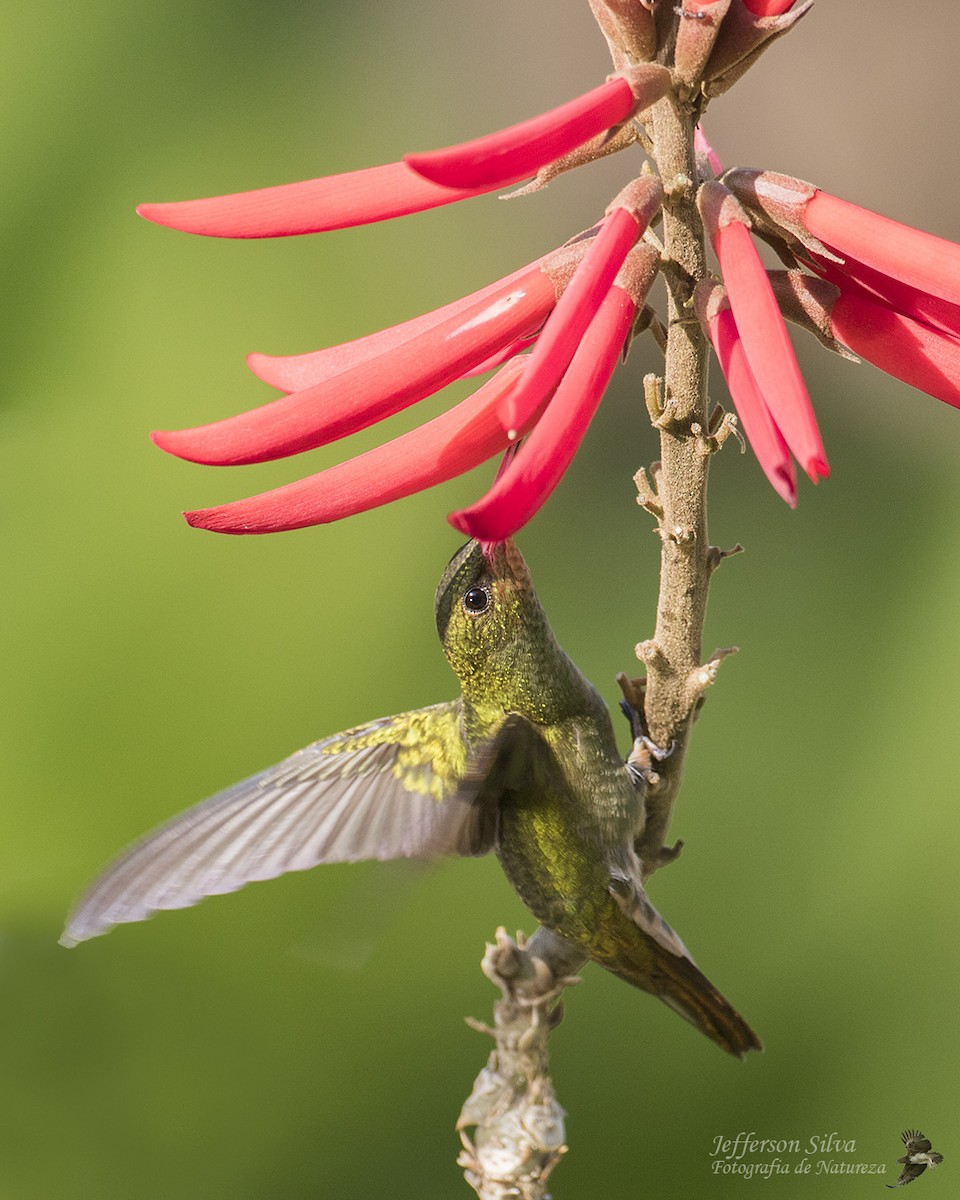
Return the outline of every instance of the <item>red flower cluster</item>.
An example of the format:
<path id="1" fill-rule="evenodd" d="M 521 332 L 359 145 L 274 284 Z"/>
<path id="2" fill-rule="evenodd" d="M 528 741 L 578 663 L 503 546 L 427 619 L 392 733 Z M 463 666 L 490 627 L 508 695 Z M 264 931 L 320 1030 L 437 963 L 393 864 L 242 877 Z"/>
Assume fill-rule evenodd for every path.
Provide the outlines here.
<path id="1" fill-rule="evenodd" d="M 893 221 L 824 192 L 809 183 L 771 172 L 735 169 L 700 187 L 697 200 L 720 265 L 723 284 L 702 280 L 696 291 L 697 313 L 717 353 L 744 430 L 769 481 L 792 506 L 796 493 L 790 451 L 814 482 L 829 473 L 813 411 L 784 326 L 783 316 L 813 331 L 830 349 L 852 351 L 905 383 L 960 408 L 960 246 Z M 751 230 L 772 244 L 797 270 L 766 272 L 751 238 Z"/>
<path id="2" fill-rule="evenodd" d="M 509 537 L 540 508 L 576 452 L 660 267 L 659 242 L 647 231 L 659 218 L 665 188 L 647 168 L 611 202 L 599 224 L 514 274 L 441 309 L 340 346 L 288 357 L 249 356 L 251 370 L 286 394 L 253 411 L 193 429 L 153 434 L 160 448 L 191 461 L 224 466 L 265 461 L 321 446 L 376 423 L 459 379 L 496 371 L 472 396 L 412 432 L 313 476 L 249 499 L 185 514 L 191 525 L 228 533 L 270 533 L 339 519 L 445 481 L 507 450 L 494 486 L 475 504 L 449 517 L 456 527 L 487 542 Z M 719 359 L 747 437 L 773 487 L 792 506 L 797 500 L 792 455 L 814 482 L 830 473 L 816 421 L 784 324 L 783 315 L 810 328 L 833 350 L 847 348 L 918 388 L 956 405 L 960 398 L 960 248 L 878 216 L 783 175 L 723 168 L 698 129 L 702 177 L 696 199 L 723 278 L 701 280 L 694 290 L 695 309 Z M 366 170 L 217 198 L 141 206 L 139 213 L 157 223 L 196 234 L 246 238 L 312 233 L 388 219 L 483 194 L 533 178 L 521 191 L 535 190 L 560 172 L 647 139 L 650 109 L 720 95 L 811 7 L 782 0 L 689 0 L 669 12 L 655 0 L 589 0 L 618 69 L 600 87 L 532 120 L 475 141 Z M 762 264 L 751 236 L 768 239 L 795 270 L 769 273 Z M 670 68 L 650 61 L 666 46 L 673 46 Z"/>
<path id="3" fill-rule="evenodd" d="M 661 184 L 646 173 L 615 197 L 600 224 L 528 267 L 442 309 L 341 346 L 284 359 L 252 354 L 248 363 L 258 376 L 288 393 L 259 409 L 198 428 L 152 435 L 158 447 L 185 459 L 217 466 L 261 462 L 324 445 L 384 419 L 458 379 L 498 367 L 497 373 L 472 396 L 419 429 L 326 471 L 250 499 L 186 514 L 189 524 L 221 532 L 256 533 L 290 529 L 338 519 L 448 480 L 523 440 L 481 502 L 450 517 L 459 529 L 488 541 L 505 539 L 529 519 L 554 488 L 582 439 L 659 267 L 658 252 L 640 239 L 663 199 Z M 597 89 L 542 116 L 477 141 L 366 171 L 219 198 L 140 207 L 139 213 L 158 223 L 203 235 L 246 237 L 313 232 L 384 219 L 470 197 L 525 179 L 593 139 L 603 138 L 665 95 L 671 81 L 667 69 L 649 63 L 618 73 Z"/>

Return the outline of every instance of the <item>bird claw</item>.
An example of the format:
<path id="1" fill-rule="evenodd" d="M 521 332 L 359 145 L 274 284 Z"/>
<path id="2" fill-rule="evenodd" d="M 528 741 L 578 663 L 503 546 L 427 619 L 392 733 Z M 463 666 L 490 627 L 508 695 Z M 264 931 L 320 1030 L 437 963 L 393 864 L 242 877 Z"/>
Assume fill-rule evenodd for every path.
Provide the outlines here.
<path id="1" fill-rule="evenodd" d="M 654 767 L 654 763 L 662 763 L 674 753 L 678 745 L 674 738 L 667 748 L 658 747 L 645 733 L 635 737 L 633 747 L 626 761 L 627 769 L 638 786 L 642 784 L 654 789 L 661 779 Z"/>

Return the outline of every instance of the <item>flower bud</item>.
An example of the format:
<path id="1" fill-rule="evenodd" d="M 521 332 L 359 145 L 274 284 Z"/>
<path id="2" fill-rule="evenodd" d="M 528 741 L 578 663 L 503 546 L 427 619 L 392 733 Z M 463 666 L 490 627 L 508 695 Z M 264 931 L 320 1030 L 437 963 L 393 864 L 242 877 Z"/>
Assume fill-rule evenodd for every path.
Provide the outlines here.
<path id="1" fill-rule="evenodd" d="M 742 0 L 734 0 L 720 30 L 703 73 L 706 82 L 703 87 L 705 94 L 712 98 L 728 90 L 759 57 L 772 42 L 790 30 L 812 8 L 812 0 L 808 0 L 795 10 L 776 15 L 759 15 L 749 10 Z"/>
<path id="2" fill-rule="evenodd" d="M 776 172 L 744 168 L 733 168 L 722 175 L 722 182 L 737 198 L 750 215 L 758 229 L 805 248 L 812 253 L 830 259 L 837 259 L 807 228 L 804 216 L 807 204 L 818 192 L 816 185 Z"/>
<path id="3" fill-rule="evenodd" d="M 591 9 L 607 41 L 615 65 L 619 69 L 632 63 L 649 62 L 655 57 L 657 46 L 656 24 L 653 11 L 636 0 L 589 0 Z"/>
<path id="4" fill-rule="evenodd" d="M 768 271 L 768 277 L 783 316 L 793 324 L 810 332 L 828 349 L 852 361 L 859 361 L 857 356 L 853 354 L 832 335 L 832 312 L 835 304 L 840 295 L 840 289 L 823 279 L 808 275 L 798 270 Z"/>
<path id="5" fill-rule="evenodd" d="M 731 5 L 731 0 L 684 0 L 678 11 L 679 20 L 674 59 L 675 76 L 678 83 L 691 93 L 697 88 L 720 31 L 722 23 Z"/>

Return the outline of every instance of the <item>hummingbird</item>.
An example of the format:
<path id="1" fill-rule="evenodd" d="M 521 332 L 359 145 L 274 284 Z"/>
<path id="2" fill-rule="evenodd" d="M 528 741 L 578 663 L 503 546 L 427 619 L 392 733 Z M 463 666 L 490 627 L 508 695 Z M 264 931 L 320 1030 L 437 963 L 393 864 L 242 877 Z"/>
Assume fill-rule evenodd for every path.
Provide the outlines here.
<path id="1" fill-rule="evenodd" d="M 205 897 L 322 863 L 496 853 L 509 882 L 537 920 L 614 975 L 664 1001 L 726 1051 L 740 1057 L 763 1046 L 749 1025 L 700 971 L 682 942 L 646 897 L 635 845 L 643 828 L 645 781 L 620 756 L 606 703 L 556 642 L 519 548 L 510 540 L 497 544 L 469 542 L 452 557 L 436 590 L 435 617 L 442 648 L 459 682 L 461 695 L 451 701 L 370 722 L 319 741 L 195 806 L 147 835 L 108 866 L 74 908 L 60 942 L 68 947 L 161 910 L 188 907 Z"/>

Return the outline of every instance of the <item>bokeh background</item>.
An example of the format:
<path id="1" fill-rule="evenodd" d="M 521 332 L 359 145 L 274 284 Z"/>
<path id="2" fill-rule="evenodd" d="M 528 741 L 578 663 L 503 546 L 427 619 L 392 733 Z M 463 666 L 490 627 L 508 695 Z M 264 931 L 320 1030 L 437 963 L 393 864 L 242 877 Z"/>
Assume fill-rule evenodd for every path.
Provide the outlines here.
<path id="1" fill-rule="evenodd" d="M 261 403 L 268 393 L 243 367 L 246 351 L 293 352 L 342 341 L 434 307 L 506 273 L 591 223 L 632 171 L 622 156 L 516 203 L 485 198 L 392 223 L 305 239 L 231 243 L 180 236 L 137 220 L 134 204 L 237 190 L 384 162 L 516 121 L 596 83 L 609 65 L 583 0 L 385 3 L 38 1 L 6 6 L 2 80 L 0 507 L 4 569 L 0 633 L 0 1196 L 5 1200 L 243 1200 L 461 1196 L 453 1122 L 489 1047 L 461 1018 L 487 1015 L 494 994 L 476 964 L 495 926 L 533 927 L 492 860 L 448 863 L 422 874 L 365 864 L 296 875 L 132 928 L 69 953 L 55 944 L 66 908 L 118 847 L 175 811 L 328 732 L 455 693 L 433 633 L 432 589 L 457 540 L 443 515 L 478 494 L 491 470 L 337 526 L 263 538 L 223 538 L 187 529 L 178 510 L 249 494 L 337 460 L 343 446 L 279 464 L 217 472 L 166 458 L 147 442 L 147 430 L 199 423 Z M 767 1053 L 737 1065 L 659 1005 L 593 968 L 572 995 L 552 1053 L 572 1151 L 554 1178 L 556 1196 L 729 1197 L 764 1184 L 767 1195 L 876 1195 L 877 1177 L 741 1179 L 711 1173 L 715 1137 L 854 1138 L 857 1151 L 825 1158 L 893 1164 L 904 1125 L 925 1128 L 948 1160 L 920 1186 L 946 1195 L 958 1166 L 957 731 L 958 413 L 799 338 L 834 474 L 790 513 L 731 442 L 714 465 L 712 540 L 748 548 L 715 578 L 706 646 L 738 644 L 700 720 L 673 832 L 688 844 L 679 864 L 655 877 L 652 895 L 709 973 L 763 1034 Z M 708 129 L 725 162 L 778 167 L 889 214 L 959 240 L 955 22 L 882 0 L 819 7 L 709 114 Z M 635 505 L 631 474 L 657 454 L 637 393 L 655 354 L 641 341 L 613 386 L 573 470 L 521 541 L 561 641 L 614 705 L 616 671 L 633 669 L 632 645 L 652 632 L 658 547 L 649 518 Z M 422 410 L 394 419 L 397 432 L 422 420 Z"/>

